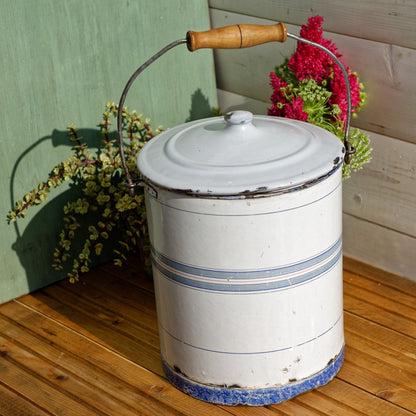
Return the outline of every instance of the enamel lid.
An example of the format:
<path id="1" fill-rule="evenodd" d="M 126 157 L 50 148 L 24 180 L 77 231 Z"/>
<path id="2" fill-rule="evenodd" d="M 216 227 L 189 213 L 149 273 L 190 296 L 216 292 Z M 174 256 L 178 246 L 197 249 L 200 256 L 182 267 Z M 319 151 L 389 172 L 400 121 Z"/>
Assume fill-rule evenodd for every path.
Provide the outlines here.
<path id="1" fill-rule="evenodd" d="M 137 163 L 143 180 L 170 189 L 200 195 L 234 196 L 273 192 L 285 192 L 320 180 L 337 169 L 342 165 L 344 154 L 343 143 L 333 134 L 312 124 L 291 119 L 268 116 L 256 116 L 246 111 L 233 111 L 224 116 L 200 120 L 180 125 L 164 132 L 149 141 L 139 153 Z"/>

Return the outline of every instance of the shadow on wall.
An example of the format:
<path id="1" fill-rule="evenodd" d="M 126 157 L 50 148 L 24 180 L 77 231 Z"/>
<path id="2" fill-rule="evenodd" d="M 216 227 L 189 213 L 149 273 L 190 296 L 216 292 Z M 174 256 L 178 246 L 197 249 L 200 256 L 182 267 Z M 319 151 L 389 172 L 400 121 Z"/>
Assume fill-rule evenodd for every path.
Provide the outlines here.
<path id="1" fill-rule="evenodd" d="M 68 261 L 64 270 L 56 271 L 51 267 L 53 260 L 53 253 L 58 241 L 58 237 L 61 230 L 64 206 L 70 201 L 76 200 L 82 193 L 80 184 L 69 182 L 69 188 L 62 191 L 53 190 L 36 214 L 27 224 L 26 219 L 19 219 L 10 225 L 14 227 L 16 234 L 16 240 L 12 246 L 13 251 L 18 255 L 21 264 L 25 270 L 29 289 L 33 291 L 66 277 L 71 268 L 72 260 Z M 43 137 L 35 142 L 20 155 L 16 161 L 11 175 L 10 188 L 11 209 L 13 209 L 17 199 L 21 199 L 24 195 L 15 195 L 14 187 L 17 169 L 27 155 L 39 145 L 46 141 L 51 141 L 52 147 L 63 146 L 72 146 L 73 142 L 69 139 L 67 131 L 54 130 L 50 136 Z M 191 105 L 187 121 L 195 120 L 212 116 L 214 110 L 206 97 L 199 88 L 191 95 Z M 78 134 L 91 150 L 99 149 L 101 145 L 101 133 L 98 129 L 80 128 Z M 112 247 L 109 243 L 97 261 L 95 265 L 108 261 L 112 258 Z M 86 230 L 93 220 L 93 216 L 85 215 L 80 220 L 82 229 Z M 73 253 L 77 252 L 82 246 L 84 239 L 81 231 L 78 238 L 73 244 Z M 45 166 L 44 180 L 54 167 L 55 166 Z M 19 225 L 24 226 L 24 231 L 20 232 Z M 115 130 L 110 136 L 117 138 Z M 38 185 L 34 183 L 33 189 Z"/>
<path id="2" fill-rule="evenodd" d="M 69 186 L 62 185 L 64 191 L 52 190 L 47 201 L 42 204 L 42 208 L 30 220 L 20 219 L 10 225 L 14 227 L 16 235 L 16 240 L 12 246 L 12 250 L 18 255 L 21 264 L 25 270 L 29 289 L 32 291 L 65 277 L 69 269 L 69 264 L 67 270 L 57 271 L 51 267 L 53 260 L 53 252 L 56 245 L 61 228 L 64 206 L 69 201 L 76 200 L 81 194 L 80 187 L 70 182 Z M 10 181 L 10 191 L 11 209 L 13 209 L 16 201 L 24 195 L 15 195 L 14 186 L 17 169 L 27 155 L 43 142 L 50 141 L 52 147 L 65 146 L 73 146 L 74 143 L 70 141 L 67 131 L 54 130 L 50 136 L 43 137 L 35 142 L 21 154 L 14 164 Z M 101 134 L 98 129 L 79 129 L 78 133 L 83 142 L 87 143 L 90 148 L 96 149 L 100 146 Z M 43 181 L 47 179 L 54 166 L 45 166 Z M 38 185 L 34 182 L 33 189 Z M 26 192 L 32 190 L 27 188 Z M 24 231 L 20 231 L 21 227 Z"/>
<path id="3" fill-rule="evenodd" d="M 215 109 L 210 106 L 209 101 L 207 97 L 203 95 L 201 89 L 197 89 L 191 96 L 191 106 L 189 116 L 186 121 L 187 122 L 196 120 L 211 117 Z"/>

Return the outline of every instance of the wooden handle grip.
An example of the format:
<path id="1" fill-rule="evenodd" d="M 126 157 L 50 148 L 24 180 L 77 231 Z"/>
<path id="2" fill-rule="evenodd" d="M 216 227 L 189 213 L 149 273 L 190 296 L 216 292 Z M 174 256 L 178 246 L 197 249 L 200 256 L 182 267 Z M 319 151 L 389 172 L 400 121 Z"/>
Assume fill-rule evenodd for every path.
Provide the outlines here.
<path id="1" fill-rule="evenodd" d="M 187 36 L 187 45 L 189 50 L 192 51 L 203 48 L 224 49 L 234 49 L 250 47 L 273 41 L 282 42 L 286 41 L 287 37 L 287 31 L 284 23 L 280 23 L 273 25 L 255 25 L 249 24 L 233 25 L 201 32 L 188 31 Z"/>

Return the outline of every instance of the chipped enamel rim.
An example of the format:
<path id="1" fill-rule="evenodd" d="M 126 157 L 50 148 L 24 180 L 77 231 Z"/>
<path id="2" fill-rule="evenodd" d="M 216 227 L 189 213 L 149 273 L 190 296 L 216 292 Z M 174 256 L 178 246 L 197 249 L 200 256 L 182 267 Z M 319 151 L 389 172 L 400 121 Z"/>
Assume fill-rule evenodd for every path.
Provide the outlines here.
<path id="1" fill-rule="evenodd" d="M 259 406 L 281 403 L 307 391 L 317 388 L 326 384 L 332 380 L 339 371 L 344 360 L 344 350 L 345 346 L 343 346 L 339 354 L 321 371 L 309 377 L 299 381 L 295 381 L 282 386 L 255 389 L 233 388 L 229 388 L 204 384 L 191 380 L 167 364 L 162 357 L 162 363 L 165 374 L 171 383 L 177 388 L 187 394 L 195 398 L 215 404 L 235 406 L 236 405 Z"/>

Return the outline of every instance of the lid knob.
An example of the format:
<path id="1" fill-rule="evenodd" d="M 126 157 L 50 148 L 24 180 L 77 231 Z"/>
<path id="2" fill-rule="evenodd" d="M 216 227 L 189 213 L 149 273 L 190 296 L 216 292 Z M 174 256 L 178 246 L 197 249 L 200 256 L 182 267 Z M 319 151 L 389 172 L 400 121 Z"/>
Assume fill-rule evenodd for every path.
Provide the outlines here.
<path id="1" fill-rule="evenodd" d="M 238 125 L 247 124 L 251 122 L 253 118 L 253 114 L 252 113 L 248 111 L 236 110 L 237 111 L 232 111 L 227 113 L 224 115 L 224 119 L 227 123 L 229 125 Z"/>

